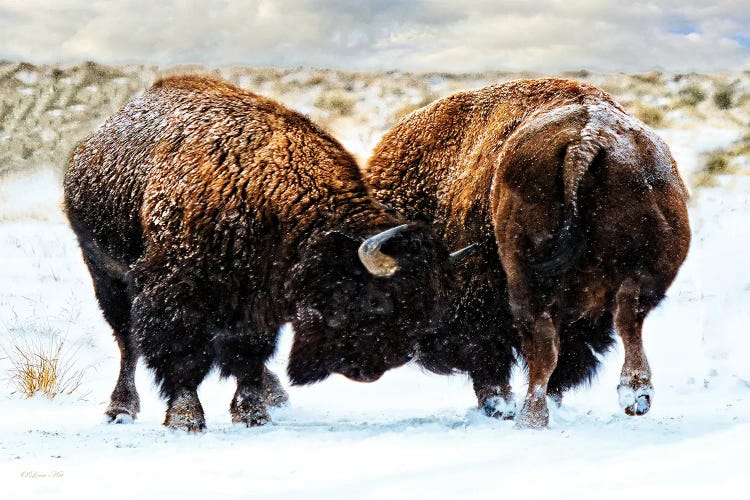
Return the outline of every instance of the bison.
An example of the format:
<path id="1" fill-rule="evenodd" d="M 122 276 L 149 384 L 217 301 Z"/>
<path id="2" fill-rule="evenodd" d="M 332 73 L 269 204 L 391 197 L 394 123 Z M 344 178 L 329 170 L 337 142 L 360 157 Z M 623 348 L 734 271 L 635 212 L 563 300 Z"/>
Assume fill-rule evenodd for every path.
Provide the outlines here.
<path id="1" fill-rule="evenodd" d="M 451 306 L 436 334 L 426 338 L 419 350 L 422 364 L 437 372 L 464 371 L 471 375 L 479 404 L 489 416 L 516 418 L 509 377 L 518 356 L 528 365 L 529 389 L 516 423 L 522 427 L 545 427 L 548 423 L 547 395 L 559 404 L 564 391 L 591 379 L 598 367 L 598 355 L 613 345 L 613 329 L 621 336 L 626 354 L 618 390 L 620 403 L 629 416 L 647 413 L 653 396 L 650 368 L 642 346 L 641 329 L 647 314 L 661 301 L 686 256 L 691 238 L 685 201 L 689 195 L 667 146 L 652 130 L 623 110 L 608 94 L 592 86 L 563 79 L 518 80 L 449 96 L 411 114 L 395 125 L 376 147 L 364 174 L 376 198 L 411 220 L 421 220 L 436 225 L 446 245 L 476 245 L 475 256 L 462 264 L 460 284 L 452 292 Z"/>
<path id="2" fill-rule="evenodd" d="M 269 99 L 220 81 L 194 76 L 163 79 L 132 100 L 74 149 L 64 178 L 65 208 L 93 280 L 96 296 L 121 350 L 121 369 L 105 415 L 112 423 L 133 420 L 140 408 L 134 381 L 136 363 L 141 355 L 153 373 L 168 404 L 164 425 L 195 432 L 205 428 L 204 414 L 195 389 L 214 365 L 224 377 L 235 376 L 238 385 L 230 407 L 233 422 L 254 426 L 268 422 L 267 406 L 284 402 L 287 397 L 276 376 L 264 367 L 274 350 L 279 326 L 290 320 L 296 333 L 287 371 L 293 384 L 318 382 L 333 372 L 361 381 L 371 381 L 413 357 L 418 336 L 432 330 L 444 303 L 452 267 L 450 254 L 428 225 L 412 224 L 375 201 L 368 192 L 355 160 L 339 143 L 305 117 Z"/>

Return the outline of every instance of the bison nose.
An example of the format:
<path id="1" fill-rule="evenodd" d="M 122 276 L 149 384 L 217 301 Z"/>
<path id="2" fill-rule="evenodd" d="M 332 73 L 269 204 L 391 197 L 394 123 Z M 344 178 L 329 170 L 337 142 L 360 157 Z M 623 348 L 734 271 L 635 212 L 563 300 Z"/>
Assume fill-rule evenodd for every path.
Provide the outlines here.
<path id="1" fill-rule="evenodd" d="M 363 382 L 368 382 L 368 383 L 377 381 L 382 375 L 382 372 L 374 373 L 372 372 L 364 374 L 361 374 L 362 378 L 359 380 Z"/>
<path id="2" fill-rule="evenodd" d="M 366 369 L 358 365 L 352 365 L 343 370 L 341 370 L 341 374 L 352 380 L 360 382 L 373 382 L 379 379 L 382 375 L 382 373 Z"/>
<path id="3" fill-rule="evenodd" d="M 362 382 L 373 382 L 377 380 L 382 376 L 382 372 L 379 372 L 362 368 L 357 368 L 355 380 Z"/>

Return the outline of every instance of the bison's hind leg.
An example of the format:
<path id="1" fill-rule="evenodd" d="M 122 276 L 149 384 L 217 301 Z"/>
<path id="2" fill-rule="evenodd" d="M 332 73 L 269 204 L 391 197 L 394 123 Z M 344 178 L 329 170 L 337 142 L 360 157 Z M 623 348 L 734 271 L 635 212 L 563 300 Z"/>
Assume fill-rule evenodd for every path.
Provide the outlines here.
<path id="1" fill-rule="evenodd" d="M 105 317 L 112 328 L 114 336 L 120 349 L 121 361 L 119 375 L 108 406 L 105 412 L 105 417 L 109 423 L 131 423 L 136 417 L 140 409 L 139 397 L 135 385 L 135 373 L 138 357 L 138 353 L 136 343 L 130 331 L 130 317 L 131 301 L 127 291 L 127 285 L 119 279 L 110 275 L 105 266 L 98 262 L 97 256 L 86 251 L 84 245 L 84 260 L 91 274 L 97 299 Z"/>
<path id="2" fill-rule="evenodd" d="M 649 411 L 653 398 L 653 386 L 651 382 L 651 371 L 646 355 L 643 349 L 642 336 L 643 321 L 648 313 L 663 297 L 663 292 L 651 293 L 643 293 L 642 285 L 628 278 L 621 286 L 616 296 L 617 308 L 615 318 L 616 329 L 622 339 L 625 353 L 624 360 L 618 392 L 619 401 L 626 414 L 632 416 L 645 414 Z"/>
<path id="3" fill-rule="evenodd" d="M 233 422 L 251 427 L 263 425 L 271 421 L 266 407 L 282 405 L 289 399 L 276 375 L 264 366 L 266 360 L 271 356 L 275 343 L 275 336 L 267 335 L 259 335 L 252 332 L 233 332 L 229 331 L 215 337 L 214 344 L 217 354 L 217 360 L 223 377 L 234 376 L 237 381 L 237 388 L 229 408 Z"/>
<path id="4" fill-rule="evenodd" d="M 205 308 L 206 301 L 196 300 L 195 292 L 187 282 L 179 279 L 159 279 L 149 278 L 147 287 L 134 299 L 132 311 L 132 330 L 147 364 L 153 371 L 163 397 L 167 399 L 168 405 L 164 425 L 170 428 L 194 432 L 205 430 L 205 419 L 203 410 L 197 394 L 197 388 L 210 370 L 214 359 L 209 332 L 211 311 Z"/>
<path id="5" fill-rule="evenodd" d="M 611 313 L 605 312 L 599 319 L 582 318 L 572 323 L 563 323 L 560 328 L 560 351 L 557 365 L 548 383 L 548 396 L 560 407 L 564 393 L 568 390 L 589 382 L 595 376 L 600 364 L 598 356 L 606 353 L 614 343 L 613 319 Z"/>

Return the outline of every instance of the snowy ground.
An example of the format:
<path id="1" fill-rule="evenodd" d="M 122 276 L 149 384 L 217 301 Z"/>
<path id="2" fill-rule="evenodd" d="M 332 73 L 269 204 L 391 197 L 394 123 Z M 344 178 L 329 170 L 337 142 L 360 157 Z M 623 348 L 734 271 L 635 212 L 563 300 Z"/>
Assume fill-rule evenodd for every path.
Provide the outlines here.
<path id="1" fill-rule="evenodd" d="M 745 490 L 750 442 L 750 335 L 750 266 L 746 265 L 750 234 L 750 177 L 739 175 L 720 177 L 718 187 L 696 191 L 691 207 L 694 237 L 690 255 L 667 299 L 646 321 L 645 346 L 653 368 L 656 397 L 650 414 L 634 419 L 620 413 L 615 390 L 622 361 L 622 349 L 612 351 L 594 385 L 569 394 L 546 431 L 519 431 L 509 422 L 489 420 L 473 409 L 475 401 L 467 378 L 430 375 L 412 366 L 389 372 L 376 384 L 358 384 L 336 376 L 313 387 L 290 388 L 291 405 L 273 412 L 273 424 L 253 430 L 231 425 L 228 408 L 234 385 L 213 375 L 201 386 L 200 395 L 207 414 L 208 432 L 198 436 L 162 428 L 164 406 L 153 389 L 149 373 L 140 366 L 137 379 L 143 409 L 135 425 L 117 426 L 102 424 L 102 414 L 115 381 L 119 360 L 118 350 L 99 311 L 73 235 L 60 212 L 58 178 L 44 170 L 35 177 L 12 179 L 0 185 L 0 342 L 48 333 L 66 336 L 80 368 L 87 368 L 80 396 L 54 399 L 19 399 L 3 381 L 0 385 L 0 481 L 4 498 L 55 496 L 159 497 L 172 493 L 184 498 L 215 496 L 279 498 L 396 498 L 521 496 L 525 498 L 636 498 L 685 495 L 738 496 Z M 735 130 L 664 131 L 687 177 L 697 167 L 696 154 L 734 139 Z M 272 367 L 282 378 L 291 335 L 285 329 Z M 524 394 L 523 376 L 515 376 L 516 394 Z M 7 361 L 0 360 L 0 378 L 7 371 Z"/>

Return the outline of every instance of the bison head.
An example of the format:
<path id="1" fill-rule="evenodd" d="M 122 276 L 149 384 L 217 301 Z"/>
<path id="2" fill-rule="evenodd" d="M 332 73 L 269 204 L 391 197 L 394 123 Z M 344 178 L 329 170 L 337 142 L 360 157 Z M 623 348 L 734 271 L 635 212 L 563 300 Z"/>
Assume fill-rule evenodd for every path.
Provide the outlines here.
<path id="1" fill-rule="evenodd" d="M 410 361 L 422 336 L 430 334 L 435 328 L 446 305 L 447 292 L 452 280 L 452 259 L 446 248 L 433 236 L 429 227 L 404 225 L 371 236 L 365 240 L 334 231 L 326 233 L 305 247 L 299 264 L 295 266 L 286 289 L 296 304 L 296 315 L 293 319 L 295 334 L 287 372 L 294 385 L 308 384 L 322 380 L 332 373 L 340 373 L 354 380 L 368 382 L 376 380 L 388 370 Z"/>

